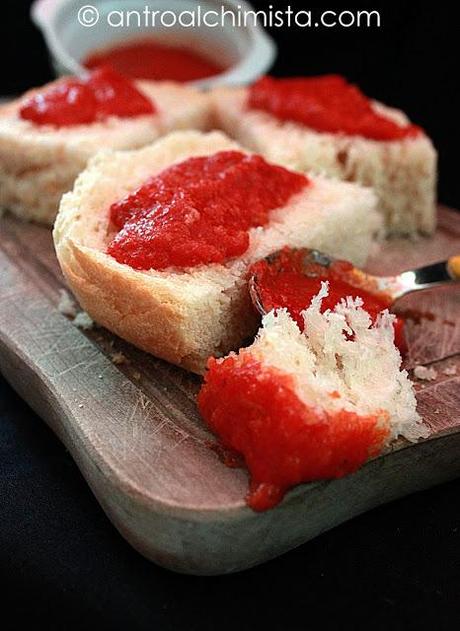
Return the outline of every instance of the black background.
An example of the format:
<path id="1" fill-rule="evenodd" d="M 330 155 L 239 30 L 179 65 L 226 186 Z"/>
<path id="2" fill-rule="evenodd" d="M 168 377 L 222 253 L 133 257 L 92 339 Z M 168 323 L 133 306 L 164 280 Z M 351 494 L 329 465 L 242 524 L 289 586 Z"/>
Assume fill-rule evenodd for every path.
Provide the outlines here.
<path id="1" fill-rule="evenodd" d="M 236 576 L 213 578 L 182 577 L 156 567 L 134 553 L 109 524 L 66 451 L 27 406 L 0 379 L 0 527 L 1 627 L 8 613 L 15 615 L 14 629 L 29 626 L 52 629 L 89 628 L 132 629 L 281 629 L 332 628 L 455 629 L 460 624 L 459 481 L 453 482 L 372 511 L 263 566 Z M 401 2 L 395 8 L 367 7 L 381 9 L 381 29 L 272 30 L 281 50 L 273 72 L 280 75 L 338 72 L 357 82 L 369 95 L 406 110 L 413 120 L 428 130 L 440 152 L 440 200 L 451 205 L 460 205 L 458 165 L 458 120 L 460 109 L 458 82 L 458 23 L 452 9 Z M 29 1 L 9 0 L 0 6 L 1 95 L 14 94 L 52 78 L 42 38 L 28 20 Z M 292 7 L 311 8 L 304 2 L 291 2 Z M 253 2 L 260 8 L 269 3 Z"/>

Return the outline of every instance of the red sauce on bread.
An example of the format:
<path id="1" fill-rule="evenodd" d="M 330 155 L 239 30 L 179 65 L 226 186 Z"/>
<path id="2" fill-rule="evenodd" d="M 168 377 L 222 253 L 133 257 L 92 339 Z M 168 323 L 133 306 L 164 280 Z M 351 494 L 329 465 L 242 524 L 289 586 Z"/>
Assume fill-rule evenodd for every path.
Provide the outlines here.
<path id="1" fill-rule="evenodd" d="M 294 121 L 320 132 L 339 133 L 362 136 L 373 140 L 388 141 L 415 137 L 421 133 L 421 128 L 411 124 L 401 125 L 376 112 L 370 99 L 363 94 L 358 87 L 347 82 L 343 77 L 336 75 L 326 75 L 317 77 L 278 79 L 264 76 L 249 88 L 248 106 L 252 109 L 258 109 L 266 111 L 283 121 Z"/>
<path id="2" fill-rule="evenodd" d="M 113 116 L 124 118 L 150 114 L 154 114 L 156 110 L 154 103 L 137 89 L 133 82 L 108 67 L 104 67 L 93 72 L 85 80 L 71 77 L 64 79 L 45 89 L 37 92 L 23 103 L 19 111 L 20 117 L 37 125 L 52 125 L 56 127 L 64 127 L 95 123 Z"/>
<path id="3" fill-rule="evenodd" d="M 110 65 L 119 72 L 132 78 L 150 80 L 171 80 L 181 82 L 187 82 L 207 78 L 219 74 L 223 71 L 222 67 L 196 52 L 185 48 L 168 46 L 149 39 L 140 39 L 134 41 L 122 43 L 90 54 L 83 62 L 86 67 L 90 69 L 98 68 L 102 65 Z"/>
<path id="4" fill-rule="evenodd" d="M 374 322 L 381 311 L 390 307 L 392 303 L 391 299 L 384 294 L 373 291 L 371 287 L 364 288 L 352 264 L 346 261 L 336 261 L 328 268 L 319 265 L 312 270 L 312 275 L 306 276 L 303 272 L 303 256 L 301 251 L 291 251 L 286 249 L 270 264 L 265 260 L 260 261 L 252 266 L 250 272 L 256 275 L 258 289 L 262 304 L 267 312 L 285 306 L 302 331 L 304 324 L 301 312 L 308 307 L 312 298 L 321 290 L 321 281 L 329 281 L 329 295 L 322 300 L 322 311 L 333 309 L 335 305 L 348 296 L 361 297 L 363 301 L 363 306 Z M 404 333 L 404 320 L 398 316 L 394 322 L 395 342 L 401 353 L 405 353 L 407 349 Z"/>
<path id="5" fill-rule="evenodd" d="M 170 167 L 150 179 L 136 191 L 110 207 L 110 220 L 118 231 L 108 247 L 108 253 L 121 263 L 125 263 L 136 269 L 153 269 L 160 270 L 170 267 L 190 267 L 202 264 L 221 263 L 243 254 L 249 248 L 249 229 L 267 224 L 271 210 L 285 205 L 291 196 L 301 191 L 310 182 L 305 176 L 268 163 L 262 157 L 234 151 L 224 151 L 208 156 L 191 158 Z"/>
<path id="6" fill-rule="evenodd" d="M 204 384 L 198 396 L 198 405 L 201 413 L 211 430 L 217 434 L 225 447 L 242 454 L 251 476 L 251 484 L 247 502 L 255 511 L 263 511 L 276 505 L 290 487 L 302 482 L 325 479 L 338 478 L 355 471 L 367 460 L 380 452 L 389 433 L 389 427 L 384 418 L 375 416 L 361 416 L 345 410 L 330 412 L 307 406 L 296 394 L 293 377 L 260 363 L 248 353 L 242 351 L 239 356 L 231 355 L 223 360 L 210 359 Z"/>

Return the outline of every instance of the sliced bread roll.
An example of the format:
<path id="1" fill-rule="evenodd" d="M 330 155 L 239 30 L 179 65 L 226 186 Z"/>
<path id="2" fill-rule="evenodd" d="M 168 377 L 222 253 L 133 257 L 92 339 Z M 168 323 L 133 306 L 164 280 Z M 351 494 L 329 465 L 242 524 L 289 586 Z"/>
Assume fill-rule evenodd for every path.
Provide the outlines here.
<path id="1" fill-rule="evenodd" d="M 249 505 L 258 510 L 269 508 L 278 502 L 289 487 L 301 482 L 340 477 L 354 471 L 369 458 L 377 455 L 397 437 L 401 435 L 412 442 L 428 434 L 416 410 L 416 399 L 406 371 L 401 369 L 401 357 L 394 343 L 393 315 L 384 310 L 374 325 L 362 305 L 362 299 L 347 297 L 332 310 L 321 313 L 321 300 L 328 295 L 328 283 L 323 283 L 321 290 L 304 313 L 305 329 L 303 334 L 285 308 L 265 316 L 255 342 L 251 346 L 223 359 L 212 359 L 198 401 L 201 414 L 225 446 L 243 456 L 251 475 L 251 489 L 248 498 Z"/>
<path id="2" fill-rule="evenodd" d="M 82 306 L 94 320 L 144 350 L 195 372 L 203 372 L 208 356 L 218 356 L 238 347 L 245 338 L 256 332 L 258 319 L 250 303 L 246 285 L 246 272 L 251 263 L 286 245 L 295 247 L 312 246 L 360 264 L 364 262 L 372 245 L 374 233 L 380 228 L 380 218 L 375 209 L 376 200 L 372 191 L 358 186 L 317 178 L 282 207 L 271 210 L 268 225 L 249 229 L 249 247 L 243 255 L 220 264 L 199 265 L 185 269 L 140 270 L 119 262 L 107 253 L 108 244 L 112 241 L 115 229 L 110 223 L 109 207 L 143 184 L 150 177 L 193 156 L 210 156 L 225 150 L 242 150 L 235 143 L 219 132 L 205 134 L 190 131 L 173 133 L 150 146 L 136 151 L 122 152 L 102 152 L 91 160 L 87 168 L 78 178 L 72 191 L 63 197 L 54 230 L 56 252 L 64 274 Z"/>
<path id="3" fill-rule="evenodd" d="M 101 122 L 63 127 L 37 125 L 18 116 L 21 106 L 31 97 L 63 81 L 59 80 L 52 84 L 27 92 L 23 97 L 0 107 L 0 208 L 8 209 L 21 218 L 52 225 L 63 193 L 71 190 L 76 177 L 84 168 L 90 157 L 103 148 L 122 149 L 132 149 L 144 146 L 169 131 L 179 129 L 192 129 L 207 130 L 210 125 L 210 109 L 208 97 L 191 88 L 170 82 L 137 81 L 135 86 L 156 105 L 156 112 L 129 118 L 112 117 Z"/>
<path id="4" fill-rule="evenodd" d="M 379 199 L 378 209 L 383 215 L 388 233 L 414 235 L 418 232 L 430 234 L 435 230 L 436 215 L 437 154 L 430 139 L 423 132 L 419 135 L 398 140 L 374 140 L 363 136 L 321 132 L 296 122 L 288 120 L 280 120 L 267 111 L 248 107 L 249 90 L 245 88 L 219 88 L 213 92 L 214 112 L 216 125 L 244 146 L 263 155 L 268 159 L 292 169 L 324 175 L 373 187 Z M 404 113 L 373 101 L 374 110 L 389 119 L 401 125 L 409 123 Z"/>

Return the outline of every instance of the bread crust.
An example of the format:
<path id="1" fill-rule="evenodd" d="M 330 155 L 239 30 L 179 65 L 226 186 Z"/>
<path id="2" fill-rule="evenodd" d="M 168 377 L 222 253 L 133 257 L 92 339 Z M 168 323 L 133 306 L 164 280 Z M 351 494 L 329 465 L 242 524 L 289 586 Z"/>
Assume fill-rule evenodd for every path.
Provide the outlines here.
<path id="1" fill-rule="evenodd" d="M 194 155 L 209 155 L 221 150 L 239 148 L 236 144 L 219 132 L 204 134 L 190 131 L 173 133 L 150 146 L 136 151 L 102 153 L 90 160 L 88 167 L 78 178 L 72 191 L 63 197 L 53 233 L 57 256 L 66 279 L 82 306 L 95 321 L 144 350 L 194 372 L 202 372 L 209 355 L 221 355 L 239 347 L 246 337 L 253 335 L 257 329 L 258 319 L 251 305 L 246 287 L 246 271 L 250 262 L 287 244 L 300 245 L 316 244 L 326 250 L 332 248 L 361 261 L 368 253 L 374 233 L 380 226 L 373 192 L 354 185 L 319 181 L 305 196 L 286 210 L 274 211 L 274 217 L 266 229 L 255 229 L 251 237 L 251 245 L 244 257 L 223 265 L 200 266 L 188 270 L 140 271 L 119 263 L 104 252 L 111 237 L 108 215 L 109 205 L 140 185 L 148 178 L 173 163 Z M 304 230 L 296 217 L 306 215 L 310 219 L 312 235 L 299 236 L 297 228 Z M 335 230 L 337 243 L 331 235 Z M 293 233 L 286 233 L 286 225 Z"/>
<path id="2" fill-rule="evenodd" d="M 31 122 L 20 119 L 17 112 L 23 101 L 38 92 L 41 88 L 32 90 L 16 101 L 0 107 L 0 207 L 8 209 L 21 218 L 52 225 L 63 194 L 71 189 L 76 177 L 85 167 L 90 157 L 103 148 L 122 149 L 132 149 L 144 146 L 171 130 L 189 128 L 205 130 L 210 126 L 210 103 L 208 97 L 193 89 L 170 82 L 155 82 L 139 81 L 138 88 L 154 100 L 158 109 L 158 114 L 122 119 L 115 117 L 101 123 L 56 129 L 50 126 L 38 127 Z"/>
<path id="3" fill-rule="evenodd" d="M 378 141 L 360 137 L 341 134 L 321 133 L 294 122 L 280 121 L 266 111 L 246 109 L 247 88 L 217 88 L 212 94 L 216 126 L 248 148 L 261 153 L 271 160 L 293 169 L 321 174 L 347 181 L 352 181 L 374 188 L 379 198 L 379 210 L 384 218 L 388 234 L 414 235 L 418 232 L 432 235 L 436 225 L 437 154 L 430 139 L 424 134 L 418 137 L 395 141 Z M 374 109 L 401 124 L 409 121 L 403 112 L 374 102 Z"/>

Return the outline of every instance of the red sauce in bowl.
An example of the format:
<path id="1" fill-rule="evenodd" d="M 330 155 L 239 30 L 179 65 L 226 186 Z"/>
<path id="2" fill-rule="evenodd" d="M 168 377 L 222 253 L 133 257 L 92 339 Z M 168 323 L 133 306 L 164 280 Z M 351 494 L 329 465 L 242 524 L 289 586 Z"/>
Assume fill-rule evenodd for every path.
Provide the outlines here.
<path id="1" fill-rule="evenodd" d="M 91 53 L 83 60 L 83 65 L 90 69 L 98 68 L 102 65 L 110 65 L 121 73 L 135 79 L 156 80 L 171 80 L 181 82 L 185 82 L 203 79 L 220 74 L 225 69 L 221 65 L 190 49 L 183 47 L 175 47 L 162 44 L 151 39 L 140 39 L 124 43 Z"/>
<path id="2" fill-rule="evenodd" d="M 361 136 L 375 140 L 398 140 L 415 137 L 421 133 L 421 129 L 413 124 L 400 125 L 381 114 L 375 111 L 371 100 L 364 95 L 358 87 L 347 82 L 343 77 L 336 75 L 326 75 L 317 77 L 278 79 L 264 76 L 249 88 L 248 108 L 263 110 L 284 121 L 294 121 L 317 131 Z"/>
<path id="3" fill-rule="evenodd" d="M 308 307 L 312 298 L 321 290 L 321 281 L 329 281 L 329 294 L 322 302 L 322 311 L 333 308 L 343 298 L 349 296 L 362 298 L 364 308 L 374 321 L 382 310 L 390 308 L 392 303 L 391 299 L 382 293 L 373 292 L 371 288 L 363 287 L 360 283 L 360 277 L 355 274 L 353 265 L 346 261 L 336 261 L 328 268 L 318 265 L 313 276 L 306 276 L 302 270 L 303 263 L 301 251 L 292 251 L 285 249 L 271 265 L 265 260 L 259 261 L 251 267 L 250 274 L 256 274 L 258 291 L 263 306 L 266 312 L 279 308 L 286 307 L 293 318 L 303 331 L 304 323 L 301 312 Z M 401 353 L 405 353 L 407 349 L 404 333 L 404 320 L 398 316 L 394 322 L 395 342 Z"/>
<path id="4" fill-rule="evenodd" d="M 65 127 L 92 123 L 102 121 L 112 116 L 124 118 L 150 114 L 154 114 L 156 110 L 155 104 L 135 87 L 133 82 L 109 67 L 103 67 L 93 72 L 85 79 L 81 79 L 70 77 L 57 82 L 46 88 L 37 92 L 23 103 L 19 111 L 19 116 L 38 125 L 52 125 L 58 127 Z"/>
<path id="5" fill-rule="evenodd" d="M 119 262 L 127 264 L 136 269 L 164 269 L 170 267 L 190 267 L 202 264 L 221 263 L 241 255 L 249 248 L 249 228 L 265 225 L 269 220 L 270 211 L 286 204 L 290 197 L 309 184 L 309 180 L 303 175 L 266 162 L 262 157 L 234 151 L 224 151 L 208 156 L 191 158 L 170 167 L 150 179 L 136 191 L 110 207 L 110 219 L 118 231 L 106 251 Z"/>

